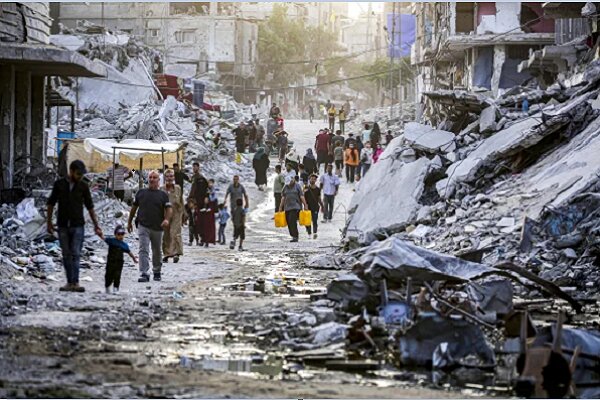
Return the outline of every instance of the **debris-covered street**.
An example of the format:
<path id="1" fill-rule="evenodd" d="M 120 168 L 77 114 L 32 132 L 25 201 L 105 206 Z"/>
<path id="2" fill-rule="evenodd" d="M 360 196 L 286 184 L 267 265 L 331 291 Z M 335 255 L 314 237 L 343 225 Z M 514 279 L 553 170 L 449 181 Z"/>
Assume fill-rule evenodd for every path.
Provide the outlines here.
<path id="1" fill-rule="evenodd" d="M 214 3 L 91 3 L 0 3 L 0 397 L 13 398 L 267 398 L 469 398 L 473 397 L 600 398 L 600 158 L 600 43 L 596 3 Z"/>

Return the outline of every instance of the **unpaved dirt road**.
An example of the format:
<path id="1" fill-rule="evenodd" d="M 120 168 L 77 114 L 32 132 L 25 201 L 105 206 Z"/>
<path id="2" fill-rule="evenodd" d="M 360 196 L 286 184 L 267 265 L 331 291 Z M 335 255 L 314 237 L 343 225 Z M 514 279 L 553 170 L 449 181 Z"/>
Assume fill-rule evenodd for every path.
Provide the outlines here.
<path id="1" fill-rule="evenodd" d="M 324 286 L 338 272 L 306 269 L 304 261 L 312 255 L 333 250 L 339 241 L 352 191 L 352 185 L 342 184 L 333 223 L 320 226 L 318 240 L 309 239 L 303 230 L 299 243 L 289 243 L 288 229 L 275 229 L 272 222 L 273 200 L 270 185 L 267 193 L 257 191 L 253 182 L 243 182 L 250 194 L 251 207 L 244 253 L 218 245 L 209 249 L 186 246 L 184 255 L 178 264 L 169 263 L 164 266 L 162 282 L 137 283 L 137 267 L 130 265 L 124 268 L 120 295 L 103 294 L 103 268 L 82 270 L 82 282 L 87 289 L 85 293 L 58 293 L 61 282 L 43 281 L 30 277 L 11 277 L 10 285 L 16 288 L 17 306 L 3 312 L 0 323 L 0 397 L 284 397 L 288 398 L 327 397 L 389 398 L 408 397 L 466 397 L 470 392 L 415 386 L 414 375 L 409 378 L 391 372 L 368 375 L 327 371 L 321 368 L 283 362 L 281 355 L 286 350 L 257 340 L 257 332 L 284 326 L 282 315 L 300 310 L 309 303 L 308 295 L 291 295 L 274 288 L 256 292 L 252 281 L 276 282 L 282 276 L 310 292 Z M 286 127 L 301 157 L 312 146 L 319 124 L 306 121 L 286 121 Z M 126 238 L 135 248 L 136 236 Z M 233 230 L 229 225 L 227 232 L 228 241 Z M 299 325 L 296 329 L 310 329 Z"/>

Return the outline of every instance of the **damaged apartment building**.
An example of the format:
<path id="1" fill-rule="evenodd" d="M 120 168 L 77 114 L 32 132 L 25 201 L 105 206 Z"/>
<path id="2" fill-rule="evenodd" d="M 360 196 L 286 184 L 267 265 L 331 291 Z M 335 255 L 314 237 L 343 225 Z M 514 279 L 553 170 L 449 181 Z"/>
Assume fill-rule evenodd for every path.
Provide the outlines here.
<path id="1" fill-rule="evenodd" d="M 235 3 L 224 2 L 152 3 L 103 3 L 64 2 L 51 4 L 51 14 L 56 23 L 54 33 L 59 33 L 59 23 L 68 29 L 73 29 L 87 21 L 111 30 L 117 30 L 125 32 L 149 46 L 163 52 L 164 72 L 182 78 L 193 78 L 205 73 L 218 73 L 220 83 L 238 99 L 243 100 L 246 96 L 245 89 L 254 87 L 255 66 L 257 59 L 258 26 L 255 21 L 240 17 Z"/>
<path id="2" fill-rule="evenodd" d="M 46 81 L 49 76 L 75 76 L 98 77 L 107 75 L 103 66 L 91 61 L 78 53 L 50 45 L 49 40 L 51 22 L 48 3 L 0 3 L 0 162 L 1 166 L 0 185 L 3 200 L 5 196 L 10 196 L 11 190 L 19 185 L 18 178 L 30 173 L 32 169 L 44 166 L 46 159 L 46 148 L 47 142 L 44 128 L 49 121 L 51 107 L 68 105 L 61 98 L 46 90 Z"/>
<path id="3" fill-rule="evenodd" d="M 411 63 L 418 68 L 416 92 L 421 93 L 439 89 L 476 91 L 487 92 L 495 97 L 507 89 L 521 84 L 532 77 L 527 70 L 519 69 L 519 64 L 528 59 L 531 53 L 555 42 L 555 20 L 544 16 L 542 3 L 508 2 L 436 2 L 434 3 L 413 3 L 413 12 L 417 17 L 417 28 L 416 41 L 412 49 Z"/>

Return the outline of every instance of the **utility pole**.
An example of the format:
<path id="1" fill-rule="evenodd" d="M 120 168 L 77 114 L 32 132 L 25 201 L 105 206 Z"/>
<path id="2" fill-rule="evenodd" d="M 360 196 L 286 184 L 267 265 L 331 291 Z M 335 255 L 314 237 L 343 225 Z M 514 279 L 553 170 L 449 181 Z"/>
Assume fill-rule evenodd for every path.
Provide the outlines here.
<path id="1" fill-rule="evenodd" d="M 403 97 L 402 74 L 402 65 L 404 61 L 402 51 L 403 48 L 401 23 L 402 15 L 402 3 L 399 3 L 400 10 L 399 11 L 398 25 L 400 46 L 399 63 L 399 70 L 398 74 L 399 78 L 398 92 L 399 114 L 399 118 L 401 122 L 403 113 Z"/>
<path id="2" fill-rule="evenodd" d="M 389 117 L 391 120 L 393 117 L 393 65 L 395 42 L 396 13 L 396 4 L 394 1 L 393 5 L 392 22 L 392 29 L 390 41 L 390 50 L 389 48 L 390 56 L 389 79 L 390 106 Z"/>

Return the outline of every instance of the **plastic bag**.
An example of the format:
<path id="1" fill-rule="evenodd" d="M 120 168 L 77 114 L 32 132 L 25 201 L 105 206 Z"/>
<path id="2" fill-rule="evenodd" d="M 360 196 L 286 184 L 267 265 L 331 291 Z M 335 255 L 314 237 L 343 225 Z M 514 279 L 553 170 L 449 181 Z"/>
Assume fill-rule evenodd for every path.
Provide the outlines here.
<path id="1" fill-rule="evenodd" d="M 311 226 L 312 222 L 312 215 L 311 211 L 307 210 L 301 210 L 299 213 L 299 222 L 301 226 Z"/>
<path id="2" fill-rule="evenodd" d="M 275 227 L 281 228 L 287 226 L 286 215 L 285 217 L 285 212 L 276 212 L 274 218 L 275 223 Z"/>
<path id="3" fill-rule="evenodd" d="M 35 202 L 33 198 L 26 198 L 19 203 L 16 208 L 17 214 L 17 218 L 22 222 L 26 223 L 30 221 L 41 217 L 36 207 L 35 206 Z"/>

